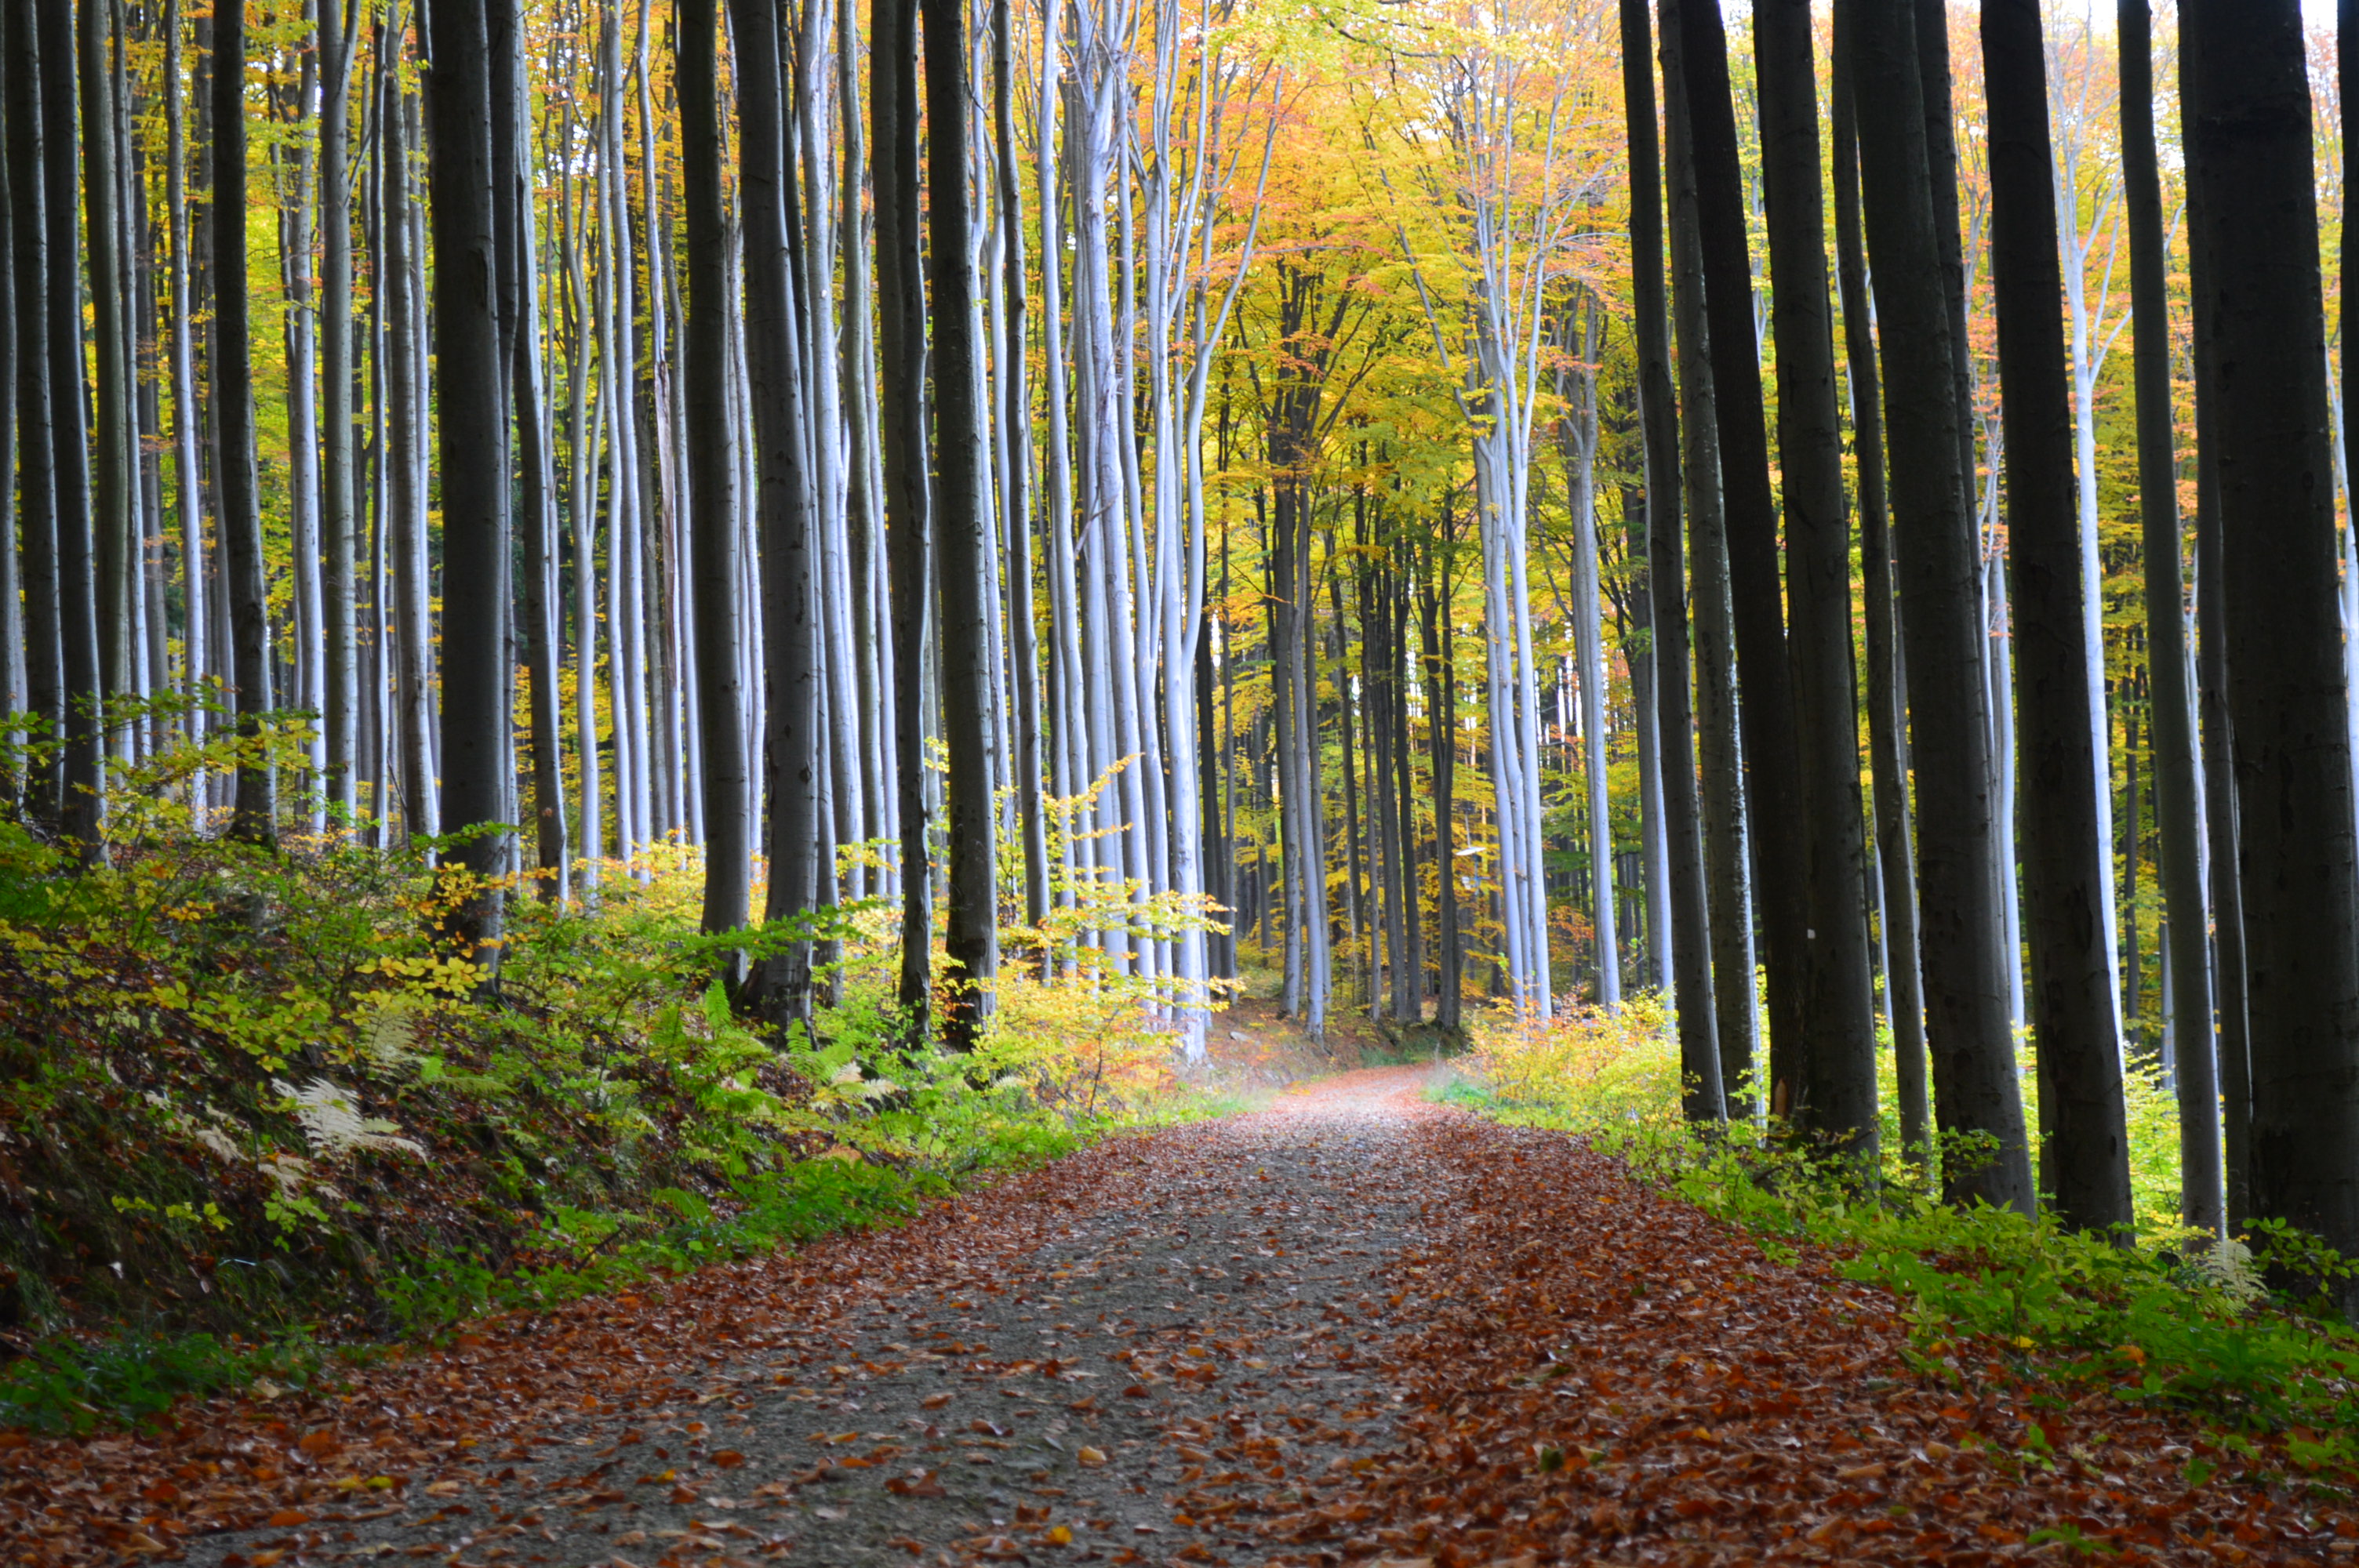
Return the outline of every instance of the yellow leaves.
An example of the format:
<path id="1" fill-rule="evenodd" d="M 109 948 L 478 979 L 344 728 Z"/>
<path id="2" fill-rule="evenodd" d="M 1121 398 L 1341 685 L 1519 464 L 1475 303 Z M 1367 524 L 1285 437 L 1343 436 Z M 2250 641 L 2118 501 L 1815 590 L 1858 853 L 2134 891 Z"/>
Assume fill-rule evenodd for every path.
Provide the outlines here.
<path id="1" fill-rule="evenodd" d="M 1093 1445 L 1083 1445 L 1076 1453 L 1077 1463 L 1087 1467 L 1098 1467 L 1108 1464 L 1107 1456 L 1103 1451 Z"/>
<path id="2" fill-rule="evenodd" d="M 459 997 L 473 994 L 488 976 L 485 968 L 468 959 L 436 954 L 379 956 L 355 967 L 358 973 L 409 982 L 413 989 Z"/>

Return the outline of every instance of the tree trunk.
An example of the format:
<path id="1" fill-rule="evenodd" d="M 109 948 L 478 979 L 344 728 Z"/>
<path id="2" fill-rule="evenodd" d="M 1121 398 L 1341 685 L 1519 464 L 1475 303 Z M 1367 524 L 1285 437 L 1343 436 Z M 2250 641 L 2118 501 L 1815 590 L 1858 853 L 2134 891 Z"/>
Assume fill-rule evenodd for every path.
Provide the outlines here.
<path id="1" fill-rule="evenodd" d="M 1455 1039 L 1462 1031 L 1462 952 L 1459 922 L 1454 799 L 1456 687 L 1454 677 L 1453 630 L 1445 610 L 1450 600 L 1449 557 L 1452 548 L 1448 500 L 1445 496 L 1440 544 L 1427 557 L 1426 579 L 1421 589 L 1421 626 L 1430 749 L 1438 878 L 1437 932 L 1438 989 L 1434 1024 L 1442 1036 Z"/>
<path id="2" fill-rule="evenodd" d="M 2014 593 L 2018 722 L 2028 780 L 2022 808 L 2035 1045 L 2039 1053 L 2046 1150 L 2058 1216 L 2070 1227 L 2104 1232 L 2132 1224 L 2131 1195 L 2111 965 L 2101 916 L 2109 849 L 2095 811 L 2097 758 L 2087 719 L 2092 706 L 2082 640 L 2082 598 L 2099 586 L 2084 581 L 2072 497 L 2072 419 L 2067 380 L 2058 232 L 2052 190 L 2044 47 L 2038 0 L 1984 0 L 1981 12 L 1992 189 L 1992 258 L 2006 424 L 2008 539 Z"/>
<path id="3" fill-rule="evenodd" d="M 129 352 L 130 307 L 123 265 L 121 159 L 109 59 L 112 5 L 87 1 L 80 9 L 77 33 L 86 249 L 85 268 L 91 283 L 95 411 L 93 544 L 98 665 L 94 694 L 112 699 L 134 695 L 131 584 L 136 548 L 136 428 Z M 115 730 L 100 717 L 101 741 L 127 757 L 127 733 Z"/>
<path id="4" fill-rule="evenodd" d="M 923 0 L 926 90 L 935 492 L 934 530 L 941 577 L 941 682 L 948 760 L 950 892 L 945 955 L 954 989 L 944 1011 L 944 1042 L 955 1050 L 972 1047 L 991 1014 L 998 968 L 995 774 L 991 717 L 996 675 L 988 659 L 992 622 L 988 589 L 996 577 L 985 491 L 985 426 L 968 179 L 968 46 L 960 0 Z"/>
<path id="5" fill-rule="evenodd" d="M 2135 407 L 2151 694 L 2149 724 L 2169 1005 L 2173 1025 L 2174 1082 L 2180 1111 L 2181 1220 L 2216 1236 L 2225 1235 L 2217 1068 L 2206 925 L 2196 747 L 2190 698 L 2182 535 L 2178 502 L 2167 284 L 2168 257 L 2154 126 L 2151 27 L 2148 0 L 2119 0 L 2117 18 L 2121 76 L 2124 196 L 2130 241 Z M 2339 32 L 2346 83 L 2359 57 L 2359 17 Z M 2345 238 L 2345 280 L 2353 282 L 2351 238 Z"/>
<path id="6" fill-rule="evenodd" d="M 356 661 L 353 322 L 349 106 L 355 39 L 346 28 L 345 0 L 315 0 L 319 7 L 321 271 L 321 446 L 325 781 L 332 821 L 348 827 L 356 809 L 359 685 Z"/>
<path id="7" fill-rule="evenodd" d="M 734 427 L 730 410 L 727 293 L 730 284 L 717 56 L 717 0 L 684 0 L 677 13 L 676 61 L 687 228 L 686 423 L 690 447 L 696 673 L 702 731 L 702 802 L 706 866 L 702 925 L 710 933 L 744 926 L 749 913 L 751 853 L 745 745 L 740 717 L 739 520 L 736 514 Z M 743 127 L 777 114 L 776 69 L 762 72 L 763 44 L 776 36 L 774 19 L 740 16 L 739 27 L 772 27 L 737 52 L 735 80 Z M 750 170 L 742 186 L 749 196 L 772 191 Z M 742 132 L 748 158 L 763 135 Z M 766 92 L 773 96 L 766 106 L 750 102 Z"/>
<path id="8" fill-rule="evenodd" d="M 1724 30 L 1717 5 L 1686 0 L 1678 7 L 1685 104 L 1697 189 L 1697 219 L 1732 583 L 1745 784 L 1754 820 L 1779 826 L 1806 820 L 1796 742 L 1797 718 L 1779 588 L 1777 506 L 1771 490 L 1752 306 L 1751 275 Z M 1800 835 L 1772 828 L 1755 838 L 1761 932 L 1767 977 L 1772 1114 L 1793 1113 L 1807 1048 L 1810 938 L 1809 859 Z M 1864 933 L 1854 946 L 1864 960 Z"/>
<path id="9" fill-rule="evenodd" d="M 1720 1122 L 1726 1113 L 1715 1012 L 1711 940 L 1690 709 L 1688 614 L 1680 492 L 1680 453 L 1664 280 L 1663 211 L 1649 20 L 1645 0 L 1620 0 L 1620 38 L 1631 178 L 1631 235 L 1638 392 L 1646 459 L 1645 554 L 1652 624 L 1651 643 L 1672 925 L 1669 934 L 1686 1115 L 1692 1121 Z"/>
<path id="10" fill-rule="evenodd" d="M 1962 449 L 1938 226 L 1953 221 L 1930 200 L 1923 90 L 1909 10 L 1841 0 L 1852 13 L 1854 92 L 1858 104 L 1866 236 L 1881 286 L 1878 308 L 1915 765 L 1924 986 L 1938 1122 L 1943 1133 L 1984 1133 L 1995 1143 L 1986 1160 L 1955 1162 L 1942 1173 L 1951 1200 L 1981 1199 L 2029 1213 L 2036 1205 L 2012 1048 L 1995 860 L 2003 830 L 1992 809 L 1976 578 L 1978 547 L 1961 460 Z"/>
<path id="11" fill-rule="evenodd" d="M 51 384 L 50 423 L 63 685 L 63 794 L 60 817 L 63 835 L 93 854 L 99 846 L 103 776 L 99 644 L 84 374 L 86 366 L 80 283 L 75 154 L 80 144 L 76 111 L 74 18 L 68 6 L 40 6 L 38 39 L 31 39 L 41 77 L 38 103 L 43 123 L 40 148 L 44 161 L 49 354 Z M 259 545 L 257 518 L 255 541 L 258 581 Z"/>
<path id="12" fill-rule="evenodd" d="M 919 200 L 917 0 L 872 0 L 872 135 L 880 330 L 880 418 L 895 670 L 895 733 L 899 806 L 903 941 L 897 996 L 908 1038 L 921 1041 L 930 1033 L 932 892 L 929 872 L 930 821 L 926 792 L 925 741 L 928 730 L 921 671 L 931 630 L 929 560 L 931 553 L 924 384 L 925 311 Z"/>
<path id="13" fill-rule="evenodd" d="M 36 0 L 10 0 L 7 34 L 7 148 L 12 211 L 11 228 L 17 381 L 17 491 L 25 563 L 27 708 L 34 718 L 61 733 L 65 696 L 60 609 L 53 395 L 48 297 L 52 282 L 49 255 L 39 44 Z M 62 757 L 36 749 L 25 789 L 27 814 L 38 824 L 56 827 L 62 814 Z M 68 385 L 68 395 L 78 395 L 78 378 Z"/>
<path id="14" fill-rule="evenodd" d="M 1750 1117 L 1756 1079 L 1758 1019 L 1747 803 L 1738 730 L 1733 603 L 1701 254 L 1697 230 L 1697 197 L 1675 0 L 1667 0 L 1661 38 L 1673 304 L 1680 402 L 1687 414 L 1681 430 L 1682 500 L 1692 531 L 1694 653 L 1703 847 L 1715 1017 L 1722 1080 L 1730 1115 Z"/>
<path id="15" fill-rule="evenodd" d="M 1877 1141 L 1876 1073 L 1849 580 L 1850 546 L 1843 488 L 1809 0 L 1761 0 L 1755 20 L 1778 387 L 1778 449 L 1783 485 L 1793 730 L 1803 833 L 1806 921 L 1799 948 L 1802 1022 L 1793 1120 L 1873 1165 Z"/>
<path id="16" fill-rule="evenodd" d="M 411 841 L 440 835 L 440 791 L 431 755 L 430 625 L 421 454 L 425 389 L 420 384 L 417 346 L 416 264 L 409 178 L 408 117 L 398 70 L 387 70 L 379 127 L 384 203 L 380 276 L 387 319 L 386 381 L 392 564 L 398 671 L 398 730 L 405 839 Z M 383 36 L 380 47 L 399 50 L 399 35 Z"/>
<path id="17" fill-rule="evenodd" d="M 767 919 L 793 920 L 812 911 L 822 876 L 816 851 L 821 756 L 812 519 L 804 456 L 795 279 L 799 238 L 785 108 L 786 64 L 778 55 L 779 16 L 773 0 L 732 0 L 739 120 L 740 198 L 745 235 L 745 335 L 749 396 L 753 409 L 768 727 L 766 741 L 769 798 Z M 779 1024 L 808 1021 L 811 1001 L 810 947 L 799 941 L 764 960 L 753 979 L 755 1009 Z M 691 274 L 692 288 L 704 289 L 701 272 Z M 890 59 L 880 41 L 879 62 Z"/>
<path id="18" fill-rule="evenodd" d="M 2192 229 L 2201 234 L 2193 287 L 2212 334 L 2229 704 L 2233 722 L 2252 1091 L 2252 1207 L 2293 1223 L 2348 1255 L 2359 1245 L 2359 943 L 2352 764 L 2336 588 L 2336 534 L 2322 342 L 2324 334 L 2303 33 L 2294 0 L 2190 0 L 2182 21 L 2182 86 Z M 2334 1287 L 2346 1313 L 2359 1304 L 2359 1285 Z"/>
<path id="19" fill-rule="evenodd" d="M 219 6 L 214 20 L 212 158 L 212 256 L 215 297 L 213 373 L 221 529 L 233 630 L 233 679 L 239 735 L 250 744 L 241 756 L 232 834 L 250 843 L 267 844 L 276 838 L 276 769 L 261 743 L 262 720 L 274 708 L 262 524 L 255 463 L 245 227 L 246 132 L 244 104 L 245 20 L 241 6 Z M 74 636 L 67 636 L 70 690 Z"/>
<path id="20" fill-rule="evenodd" d="M 1832 88 L 1837 250 L 1856 457 L 1869 725 L 1887 1007 L 1894 1036 L 1898 1117 L 1905 1155 L 1930 1167 L 1932 1160 L 1931 1117 L 1921 991 L 1905 721 L 1893 580 L 1881 395 L 1861 225 L 1856 114 L 1850 65 L 1852 12 L 1838 13 Z"/>
<path id="21" fill-rule="evenodd" d="M 496 295 L 499 262 L 495 230 L 487 0 L 440 0 L 429 9 L 428 92 L 437 427 L 443 541 L 443 671 L 439 765 L 445 833 L 470 835 L 454 846 L 454 860 L 485 885 L 501 875 L 506 865 L 507 749 L 506 605 L 509 541 L 507 452 Z M 501 896 L 487 885 L 471 890 L 448 916 L 448 932 L 486 967 L 497 964 Z"/>

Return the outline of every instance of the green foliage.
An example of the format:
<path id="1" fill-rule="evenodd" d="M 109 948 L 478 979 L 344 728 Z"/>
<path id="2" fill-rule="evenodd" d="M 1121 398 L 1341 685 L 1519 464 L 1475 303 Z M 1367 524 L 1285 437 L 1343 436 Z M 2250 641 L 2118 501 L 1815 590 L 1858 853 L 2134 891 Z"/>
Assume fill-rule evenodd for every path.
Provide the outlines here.
<path id="1" fill-rule="evenodd" d="M 496 977 L 443 941 L 444 914 L 475 891 L 419 847 L 376 852 L 334 834 L 257 849 L 210 838 L 188 813 L 188 782 L 285 741 L 268 728 L 260 738 L 168 745 L 110 794 L 106 851 L 96 858 L 0 820 L 0 1329 L 25 1389 L 0 1422 L 140 1418 L 173 1396 L 258 1377 L 248 1343 L 305 1333 L 324 1343 L 439 1329 L 473 1313 L 533 1306 L 861 1226 L 895 1222 L 971 1178 L 1056 1157 L 1111 1127 L 1186 1112 L 1147 992 L 1125 984 L 1042 986 L 1017 972 L 1001 978 L 995 1024 L 969 1054 L 913 1047 L 889 998 L 898 934 L 888 910 L 872 903 L 712 936 L 699 931 L 701 860 L 677 844 L 606 871 L 592 904 L 513 897 Z M 830 1001 L 809 1027 L 782 1032 L 736 1014 L 723 982 L 732 966 L 799 942 L 826 943 Z M 1194 917 L 1154 907 L 1150 923 Z"/>
<path id="2" fill-rule="evenodd" d="M 97 1341 L 60 1336 L 45 1341 L 0 1371 L 0 1429 L 23 1428 L 47 1433 L 83 1433 L 107 1422 L 136 1422 L 161 1415 L 180 1397 L 262 1385 L 299 1390 L 332 1380 L 339 1357 L 299 1336 L 260 1346 L 201 1334 L 175 1336 L 135 1335 Z"/>

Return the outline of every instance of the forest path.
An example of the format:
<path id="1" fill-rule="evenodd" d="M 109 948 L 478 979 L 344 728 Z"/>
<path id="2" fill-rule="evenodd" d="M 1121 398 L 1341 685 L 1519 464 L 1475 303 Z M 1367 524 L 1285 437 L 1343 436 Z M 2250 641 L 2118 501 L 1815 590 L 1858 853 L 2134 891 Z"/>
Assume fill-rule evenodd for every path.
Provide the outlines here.
<path id="1" fill-rule="evenodd" d="M 2121 1562 L 2351 1562 L 2346 1541 L 2296 1498 L 2186 1484 L 2192 1430 L 2114 1405 L 2032 1411 L 2003 1374 L 1951 1389 L 1908 1371 L 1892 1302 L 1807 1254 L 1789 1262 L 1558 1134 L 1503 1129 L 1424 1101 L 1427 1068 L 1391 1066 L 1296 1087 L 1268 1110 L 1111 1141 L 933 1209 L 904 1228 L 850 1236 L 532 1318 L 503 1319 L 450 1346 L 364 1371 L 343 1397 L 203 1406 L 171 1437 L 36 1445 L 0 1461 L 60 1500 L 33 1561 L 166 1554 L 230 1568 L 386 1559 L 511 1568 L 525 1564 L 1139 1563 L 1440 1563 L 2062 1561 L 2078 1541 Z"/>

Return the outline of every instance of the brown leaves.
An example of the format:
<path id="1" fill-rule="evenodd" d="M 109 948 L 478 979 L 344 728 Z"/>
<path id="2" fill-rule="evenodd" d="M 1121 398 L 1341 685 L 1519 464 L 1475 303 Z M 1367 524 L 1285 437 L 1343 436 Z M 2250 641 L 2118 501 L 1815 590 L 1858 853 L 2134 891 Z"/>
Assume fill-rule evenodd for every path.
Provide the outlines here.
<path id="1" fill-rule="evenodd" d="M 1334 1503 L 1278 1517 L 1264 1526 L 1294 1563 L 1351 1529 L 1390 1562 L 1424 1554 L 1441 1568 L 1598 1558 L 1736 1564 L 1795 1552 L 1862 1563 L 1987 1559 L 1994 1547 L 2079 1541 L 2122 1562 L 2175 1560 L 2252 1530 L 2247 1561 L 2313 1561 L 2337 1529 L 2359 1535 L 2359 1521 L 2313 1498 L 2255 1487 L 2189 1492 L 2179 1462 L 2194 1451 L 2227 1462 L 2198 1432 L 2130 1407 L 2035 1411 L 2004 1378 L 1975 1388 L 1975 1409 L 1909 1371 L 1894 1303 L 1836 1277 L 1823 1256 L 1777 1262 L 1750 1239 L 1683 1204 L 1633 1185 L 1617 1164 L 1550 1132 L 1514 1131 L 1452 1117 L 1413 1132 L 1425 1155 L 1451 1170 L 1462 1195 L 1441 1215 L 1431 1245 L 1395 1265 L 1392 1281 L 1427 1304 L 1425 1323 L 1386 1350 L 1387 1369 L 1410 1394 L 1403 1419 L 1417 1460 L 1369 1469 L 1350 1496 L 1365 1518 L 1352 1520 Z M 2035 1416 L 2050 1446 L 2027 1446 Z"/>

